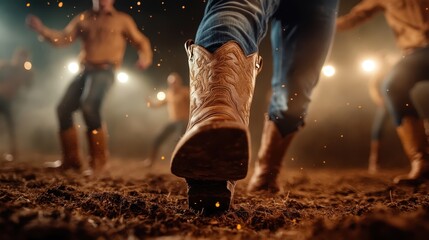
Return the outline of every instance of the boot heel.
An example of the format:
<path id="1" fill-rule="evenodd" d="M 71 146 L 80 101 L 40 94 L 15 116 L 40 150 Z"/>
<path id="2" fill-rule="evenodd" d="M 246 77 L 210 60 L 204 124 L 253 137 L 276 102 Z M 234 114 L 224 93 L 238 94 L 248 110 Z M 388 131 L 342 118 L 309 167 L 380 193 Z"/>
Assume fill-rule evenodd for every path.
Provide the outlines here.
<path id="1" fill-rule="evenodd" d="M 233 196 L 235 181 L 208 181 L 200 180 L 186 179 L 188 186 L 188 204 L 189 208 L 193 210 L 201 213 L 205 215 L 212 215 L 225 212 L 225 211 L 229 210 Z"/>
<path id="2" fill-rule="evenodd" d="M 174 155 L 171 165 L 171 169 L 172 173 L 180 177 L 192 179 L 217 181 L 236 180 L 242 179 L 246 177 L 248 168 L 249 150 L 249 139 L 248 132 L 244 129 L 228 123 L 217 123 L 199 127 L 195 134 L 188 134 L 189 137 L 180 141 L 183 143 Z"/>

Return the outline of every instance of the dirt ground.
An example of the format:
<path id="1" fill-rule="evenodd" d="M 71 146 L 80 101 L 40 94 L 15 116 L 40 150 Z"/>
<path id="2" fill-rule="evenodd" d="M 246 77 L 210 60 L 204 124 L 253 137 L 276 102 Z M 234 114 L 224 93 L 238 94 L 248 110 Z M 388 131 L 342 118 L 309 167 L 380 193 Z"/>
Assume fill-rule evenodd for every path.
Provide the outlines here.
<path id="1" fill-rule="evenodd" d="M 186 187 L 184 181 L 169 174 L 167 163 L 159 164 L 150 170 L 144 168 L 140 161 L 113 159 L 110 166 L 111 174 L 98 180 L 90 179 L 71 173 L 61 173 L 50 170 L 43 169 L 42 164 L 47 158 L 41 157 L 32 161 L 0 162 L 0 239 L 152 239 L 428 239 L 429 231 L 429 183 L 418 186 L 394 186 L 390 181 L 395 175 L 406 170 L 385 170 L 376 175 L 368 175 L 364 169 L 353 169 L 341 170 L 331 169 L 293 170 L 283 171 L 280 181 L 284 191 L 276 196 L 250 196 L 246 194 L 247 179 L 239 182 L 236 192 L 235 204 L 232 210 L 221 216 L 206 217 L 186 209 Z"/>

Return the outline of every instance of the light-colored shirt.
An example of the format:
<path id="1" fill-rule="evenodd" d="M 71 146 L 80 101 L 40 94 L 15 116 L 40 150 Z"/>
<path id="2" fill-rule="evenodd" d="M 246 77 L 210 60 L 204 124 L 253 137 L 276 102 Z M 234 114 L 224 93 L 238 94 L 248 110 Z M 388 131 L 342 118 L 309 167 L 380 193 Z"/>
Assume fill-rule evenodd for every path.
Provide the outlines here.
<path id="1" fill-rule="evenodd" d="M 61 31 L 54 30 L 44 27 L 40 33 L 49 42 L 57 46 L 65 46 L 70 44 L 80 37 L 82 44 L 80 55 L 80 59 L 83 64 L 113 64 L 117 67 L 121 65 L 128 41 L 138 49 L 139 54 L 147 54 L 152 56 L 152 52 L 149 40 L 140 32 L 130 15 L 114 10 L 106 13 L 96 12 L 92 10 L 88 10 L 78 15 Z"/>
<path id="2" fill-rule="evenodd" d="M 358 4 L 347 14 L 337 19 L 337 30 L 344 30 L 352 28 L 366 21 L 379 11 L 383 11 L 387 22 L 393 31 L 395 36 L 397 45 L 404 51 L 408 51 L 417 48 L 425 47 L 429 46 L 429 0 L 364 0 Z"/>

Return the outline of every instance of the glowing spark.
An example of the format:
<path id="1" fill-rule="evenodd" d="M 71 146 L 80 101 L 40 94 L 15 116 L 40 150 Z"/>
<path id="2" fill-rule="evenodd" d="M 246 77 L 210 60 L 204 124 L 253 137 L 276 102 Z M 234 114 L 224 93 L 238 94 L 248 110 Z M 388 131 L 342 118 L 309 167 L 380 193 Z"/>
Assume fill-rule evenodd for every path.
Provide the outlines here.
<path id="1" fill-rule="evenodd" d="M 59 8 L 63 7 L 63 2 L 59 2 L 58 5 Z"/>
<path id="2" fill-rule="evenodd" d="M 161 160 L 165 160 L 165 156 L 163 156 L 162 155 Z"/>
<path id="3" fill-rule="evenodd" d="M 220 207 L 220 203 L 218 202 L 217 201 L 215 205 L 218 209 Z"/>
<path id="4" fill-rule="evenodd" d="M 32 5 L 30 3 L 26 3 L 26 7 L 30 7 Z"/>
<path id="5" fill-rule="evenodd" d="M 98 132 L 97 130 L 93 130 L 92 133 L 93 134 L 95 135 L 99 133 Z"/>
<path id="6" fill-rule="evenodd" d="M 327 77 L 331 77 L 335 75 L 336 71 L 336 69 L 331 65 L 327 65 L 323 67 L 322 70 L 323 75 Z"/>
<path id="7" fill-rule="evenodd" d="M 242 228 L 243 227 L 239 224 L 237 224 L 237 228 L 236 226 L 237 230 L 241 230 Z"/>
<path id="8" fill-rule="evenodd" d="M 164 101 L 166 98 L 166 94 L 163 92 L 161 91 L 157 93 L 157 99 L 160 101 Z"/>
<path id="9" fill-rule="evenodd" d="M 139 2 L 138 0 L 137 5 L 140 6 L 141 4 L 140 0 Z"/>
<path id="10" fill-rule="evenodd" d="M 32 68 L 32 63 L 28 61 L 27 60 L 24 64 L 24 69 L 27 70 L 31 70 Z"/>
<path id="11" fill-rule="evenodd" d="M 182 8 L 183 9 L 187 8 L 183 5 Z"/>
<path id="12" fill-rule="evenodd" d="M 72 62 L 68 64 L 68 68 L 69 72 L 73 73 L 74 74 L 78 72 L 80 68 L 78 63 L 76 62 Z"/>

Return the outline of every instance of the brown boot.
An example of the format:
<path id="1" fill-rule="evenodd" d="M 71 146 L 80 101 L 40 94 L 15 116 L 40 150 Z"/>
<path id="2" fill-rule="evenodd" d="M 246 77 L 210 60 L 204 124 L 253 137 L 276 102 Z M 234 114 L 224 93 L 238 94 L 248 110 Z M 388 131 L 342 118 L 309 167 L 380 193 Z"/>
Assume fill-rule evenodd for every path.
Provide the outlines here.
<path id="1" fill-rule="evenodd" d="M 51 162 L 45 163 L 45 166 L 51 168 L 61 168 L 62 170 L 66 170 L 70 169 L 79 171 L 81 168 L 81 163 L 79 151 L 78 134 L 77 128 L 74 126 L 68 129 L 60 131 L 60 139 L 62 151 L 62 158 L 61 162 Z"/>
<path id="2" fill-rule="evenodd" d="M 296 133 L 292 133 L 284 137 L 282 137 L 276 125 L 266 117 L 262 138 L 254 173 L 249 183 L 248 190 L 249 193 L 259 193 L 264 192 L 273 193 L 277 193 L 280 189 L 277 182 L 277 177 L 279 173 L 284 155 Z"/>
<path id="3" fill-rule="evenodd" d="M 206 181 L 223 182 L 221 188 L 204 192 L 204 187 L 197 187 L 201 205 L 209 209 L 209 202 L 216 198 L 216 193 L 224 192 L 228 180 L 238 180 L 246 177 L 250 152 L 248 124 L 251 104 L 256 76 L 260 70 L 262 62 L 260 56 L 256 53 L 246 57 L 239 45 L 234 42 L 229 42 L 223 45 L 212 54 L 205 49 L 188 41 L 185 45 L 189 59 L 191 96 L 190 113 L 190 118 L 187 130 L 177 145 L 173 154 L 171 165 L 171 172 L 180 177 L 186 178 L 191 190 L 193 181 L 202 181 L 202 184 L 211 185 Z M 223 201 L 219 203 L 228 209 L 230 203 Z M 189 200 L 193 198 L 194 191 L 188 191 Z M 190 207 L 200 211 L 199 207 L 195 207 L 189 202 Z"/>
<path id="4" fill-rule="evenodd" d="M 400 176 L 396 177 L 394 180 L 395 183 L 417 183 L 425 179 L 429 179 L 429 155 L 427 151 L 428 145 L 427 139 L 424 128 L 423 121 L 414 117 L 404 117 L 402 121 L 401 125 L 397 127 L 397 132 L 402 143 L 405 152 L 409 159 L 411 163 L 411 169 L 408 175 Z"/>
<path id="5" fill-rule="evenodd" d="M 108 156 L 106 132 L 103 128 L 99 128 L 88 132 L 87 133 L 89 147 L 90 159 L 89 165 L 92 171 L 90 174 L 98 175 L 104 171 L 106 166 Z"/>

